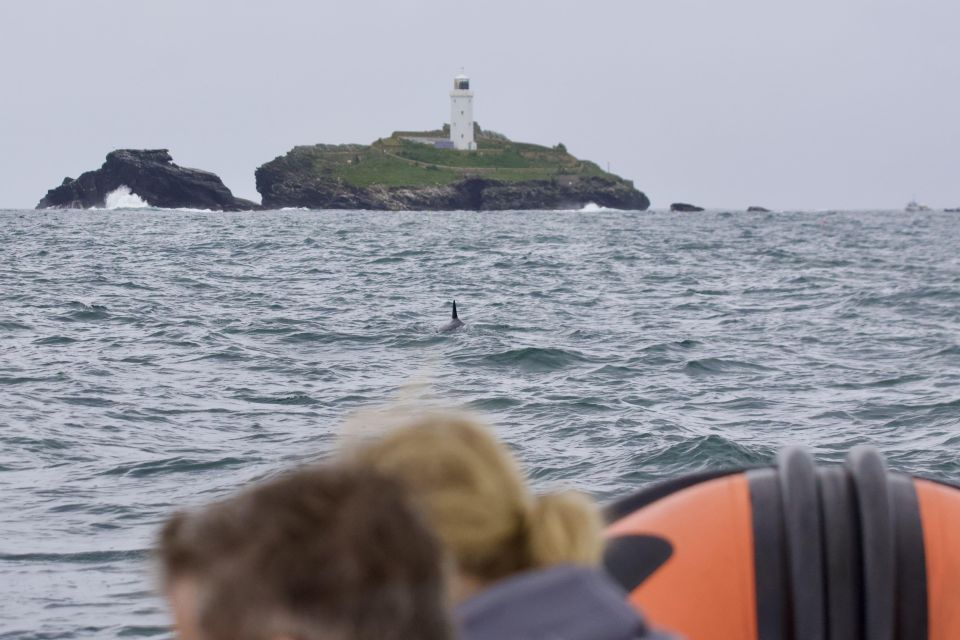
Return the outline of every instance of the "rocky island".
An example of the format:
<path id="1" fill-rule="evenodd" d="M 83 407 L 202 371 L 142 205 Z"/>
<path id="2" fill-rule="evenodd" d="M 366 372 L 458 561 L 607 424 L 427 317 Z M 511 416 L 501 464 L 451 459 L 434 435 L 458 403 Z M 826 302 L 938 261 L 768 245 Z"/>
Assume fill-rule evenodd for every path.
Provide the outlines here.
<path id="1" fill-rule="evenodd" d="M 431 210 L 504 210 L 581 208 L 589 203 L 611 208 L 646 210 L 650 204 L 648 198 L 628 181 L 604 171 L 595 163 L 577 159 L 561 144 L 549 147 L 511 141 L 501 134 L 486 132 L 474 126 L 475 149 L 464 152 L 442 144 L 449 136 L 449 128 L 424 132 L 397 132 L 370 145 L 326 145 L 300 146 L 258 168 L 256 172 L 256 184 L 265 208 L 302 207 L 317 209 Z"/>
<path id="2" fill-rule="evenodd" d="M 108 195 L 125 187 L 152 207 L 163 208 L 189 208 L 228 211 L 248 210 L 259 208 L 256 203 L 236 198 L 217 175 L 201 170 L 181 167 L 174 164 L 168 149 L 152 150 L 117 150 L 109 153 L 100 169 L 84 173 L 77 179 L 65 178 L 61 185 L 49 191 L 37 205 L 37 209 L 60 208 L 104 208 Z"/>
<path id="3" fill-rule="evenodd" d="M 152 207 L 226 210 L 295 208 L 393 210 L 488 210 L 579 209 L 591 203 L 605 208 L 647 210 L 651 202 L 632 183 L 568 152 L 563 143 L 550 147 L 512 141 L 502 134 L 483 130 L 473 119 L 473 94 L 469 78 L 462 74 L 455 76 L 450 96 L 451 120 L 436 131 L 396 132 L 369 145 L 356 144 L 299 146 L 259 167 L 255 174 L 257 191 L 262 195 L 262 205 L 235 198 L 215 174 L 176 166 L 167 150 L 120 150 L 110 153 L 102 168 L 65 181 L 42 198 L 37 208 L 77 208 L 104 207 L 109 195 L 120 192 L 138 197 Z"/>

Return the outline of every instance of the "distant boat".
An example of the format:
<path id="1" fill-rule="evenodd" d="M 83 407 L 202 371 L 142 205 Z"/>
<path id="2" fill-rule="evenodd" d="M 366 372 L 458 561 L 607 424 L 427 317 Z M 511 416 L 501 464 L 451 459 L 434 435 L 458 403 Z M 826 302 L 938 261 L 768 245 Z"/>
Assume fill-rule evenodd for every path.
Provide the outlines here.
<path id="1" fill-rule="evenodd" d="M 906 205 L 905 210 L 907 212 L 918 212 L 931 211 L 931 207 L 917 203 L 916 200 L 912 200 Z"/>

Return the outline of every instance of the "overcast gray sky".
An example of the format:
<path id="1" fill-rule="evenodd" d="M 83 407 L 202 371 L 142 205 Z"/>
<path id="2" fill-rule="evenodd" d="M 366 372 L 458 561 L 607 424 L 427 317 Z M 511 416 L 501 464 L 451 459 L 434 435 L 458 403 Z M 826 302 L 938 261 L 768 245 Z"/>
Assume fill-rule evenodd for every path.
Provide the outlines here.
<path id="1" fill-rule="evenodd" d="M 254 168 L 298 144 L 369 142 L 396 129 L 435 128 L 448 119 L 450 80 L 463 66 L 473 81 L 476 121 L 515 139 L 544 144 L 564 142 L 573 154 L 595 161 L 632 180 L 661 208 L 679 200 L 717 207 L 832 208 L 898 208 L 914 197 L 935 207 L 960 206 L 960 4 L 957 0 L 474 0 L 350 0 L 0 0 L 0 207 L 31 207 L 65 176 L 96 168 L 112 148 L 170 147 L 176 163 L 215 171 L 240 196 L 255 198 Z"/>

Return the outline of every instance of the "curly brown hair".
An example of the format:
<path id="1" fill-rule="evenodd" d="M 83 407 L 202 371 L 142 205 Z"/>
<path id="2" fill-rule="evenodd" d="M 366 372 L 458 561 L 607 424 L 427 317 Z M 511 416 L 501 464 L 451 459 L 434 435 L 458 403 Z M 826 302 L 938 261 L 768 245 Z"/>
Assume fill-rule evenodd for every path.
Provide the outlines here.
<path id="1" fill-rule="evenodd" d="M 198 588 L 197 619 L 205 637 L 215 640 L 264 640 L 278 635 L 304 640 L 447 640 L 453 637 L 444 599 L 444 575 L 439 544 L 398 483 L 367 470 L 341 465 L 305 468 L 264 483 L 198 511 L 173 514 L 161 531 L 158 552 L 164 583 L 169 588 L 182 578 L 193 580 Z"/>

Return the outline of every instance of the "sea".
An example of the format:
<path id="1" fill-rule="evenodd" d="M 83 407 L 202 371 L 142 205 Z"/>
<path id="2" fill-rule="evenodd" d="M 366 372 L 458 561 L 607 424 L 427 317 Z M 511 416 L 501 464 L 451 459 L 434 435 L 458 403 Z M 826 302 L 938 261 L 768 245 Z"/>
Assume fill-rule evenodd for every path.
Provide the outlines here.
<path id="1" fill-rule="evenodd" d="M 938 478 L 960 479 L 960 217 L 939 212 L 629 212 L 590 207 L 578 211 L 463 212 L 270 211 L 234 213 L 138 210 L 0 212 L 0 639 L 170 637 L 150 555 L 159 524 L 174 510 L 202 504 L 289 466 L 328 457 L 349 434 L 344 426 L 357 412 L 411 402 L 463 408 L 484 416 L 517 453 L 538 490 L 574 486 L 606 502 L 662 479 L 706 469 L 769 463 L 782 447 L 801 444 L 824 463 L 840 462 L 851 447 L 865 443 L 879 447 L 892 469 Z M 455 298 L 465 329 L 439 335 Z"/>

